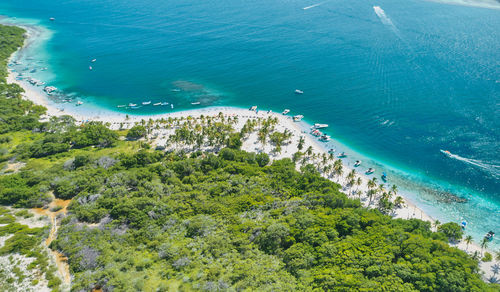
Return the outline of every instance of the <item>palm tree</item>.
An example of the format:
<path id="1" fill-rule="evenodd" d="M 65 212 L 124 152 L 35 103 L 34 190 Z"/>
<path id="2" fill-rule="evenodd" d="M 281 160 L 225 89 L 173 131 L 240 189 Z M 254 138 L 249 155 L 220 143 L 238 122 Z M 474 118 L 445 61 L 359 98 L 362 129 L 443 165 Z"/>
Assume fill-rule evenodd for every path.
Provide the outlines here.
<path id="1" fill-rule="evenodd" d="M 404 200 L 401 196 L 397 196 L 394 202 L 395 206 L 399 208 L 403 206 L 404 206 Z"/>
<path id="2" fill-rule="evenodd" d="M 374 179 L 368 181 L 367 184 L 367 185 L 370 191 L 372 189 L 376 186 L 376 178 L 372 178 Z"/>
<path id="3" fill-rule="evenodd" d="M 300 136 L 297 148 L 298 148 L 299 151 L 303 149 L 305 141 L 304 137 L 302 136 Z"/>
<path id="4" fill-rule="evenodd" d="M 466 236 L 465 240 L 464 240 L 466 244 L 466 250 L 468 250 L 469 243 L 470 244 L 471 244 L 473 239 L 471 235 L 467 235 L 469 236 Z"/>
<path id="5" fill-rule="evenodd" d="M 355 183 L 356 183 L 357 187 L 357 191 L 358 190 L 360 185 L 362 184 L 362 180 L 361 177 L 358 177 Z"/>
<path id="6" fill-rule="evenodd" d="M 376 192 L 372 189 L 370 189 L 367 194 L 369 198 L 369 206 L 371 205 L 373 197 L 375 193 Z"/>
<path id="7" fill-rule="evenodd" d="M 498 261 L 500 261 L 500 250 L 496 251 L 495 259 Z"/>
<path id="8" fill-rule="evenodd" d="M 435 220 L 433 223 L 433 227 L 437 229 L 437 227 L 442 223 L 438 220 Z"/>
<path id="9" fill-rule="evenodd" d="M 312 146 L 309 146 L 306 151 L 306 154 L 309 156 L 311 156 L 313 152 L 313 150 Z"/>
<path id="10" fill-rule="evenodd" d="M 481 256 L 483 256 L 483 252 L 485 248 L 486 249 L 488 247 L 488 243 L 489 243 L 488 239 L 484 238 L 483 239 L 481 243 Z"/>
<path id="11" fill-rule="evenodd" d="M 495 276 L 500 272 L 500 265 L 498 264 L 496 264 L 492 266 L 491 269 Z"/>
<path id="12" fill-rule="evenodd" d="M 397 194 L 398 188 L 397 186 L 393 184 L 391 187 L 391 191 L 395 196 Z"/>

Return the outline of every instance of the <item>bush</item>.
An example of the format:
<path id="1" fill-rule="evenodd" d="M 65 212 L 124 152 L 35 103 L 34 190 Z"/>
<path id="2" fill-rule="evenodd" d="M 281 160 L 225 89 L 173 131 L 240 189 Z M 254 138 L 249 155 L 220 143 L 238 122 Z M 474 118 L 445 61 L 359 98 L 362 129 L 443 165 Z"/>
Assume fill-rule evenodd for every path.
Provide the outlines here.
<path id="1" fill-rule="evenodd" d="M 146 136 L 147 132 L 147 130 L 144 126 L 140 125 L 135 125 L 137 126 L 133 126 L 128 132 L 126 137 L 129 139 L 138 139 Z"/>
<path id="2" fill-rule="evenodd" d="M 260 153 L 256 155 L 255 159 L 260 167 L 262 167 L 266 166 L 269 162 L 270 161 L 269 156 L 265 153 Z"/>
<path id="3" fill-rule="evenodd" d="M 489 252 L 485 252 L 484 255 L 484 256 L 481 260 L 484 262 L 488 262 L 492 261 L 492 256 Z"/>
<path id="4" fill-rule="evenodd" d="M 445 234 L 447 238 L 451 241 L 457 241 L 461 240 L 463 235 L 463 231 L 459 224 L 453 222 L 449 222 L 438 226 L 438 232 L 441 232 Z"/>

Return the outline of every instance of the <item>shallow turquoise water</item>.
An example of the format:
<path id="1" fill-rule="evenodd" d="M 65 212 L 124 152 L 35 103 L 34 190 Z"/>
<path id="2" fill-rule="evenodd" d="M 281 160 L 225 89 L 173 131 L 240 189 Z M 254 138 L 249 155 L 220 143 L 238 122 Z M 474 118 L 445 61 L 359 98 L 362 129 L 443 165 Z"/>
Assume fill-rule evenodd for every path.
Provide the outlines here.
<path id="1" fill-rule="evenodd" d="M 346 150 L 354 160 L 362 157 L 365 165 L 376 165 L 378 176 L 382 170 L 389 171 L 390 183 L 397 183 L 403 191 L 411 192 L 413 200 L 441 221 L 469 220 L 470 231 L 477 238 L 500 225 L 500 10 L 417 1 L 216 1 L 95 1 L 49 1 L 42 4 L 34 0 L 5 0 L 0 3 L 0 13 L 47 27 L 53 34 L 50 40 L 28 52 L 22 69 L 28 68 L 28 73 L 90 103 L 115 110 L 118 104 L 166 101 L 175 105 L 174 110 L 195 108 L 191 102 L 201 102 L 200 106 L 231 105 L 245 107 L 253 105 L 280 111 L 286 108 L 304 115 L 309 122 L 327 123 L 336 148 Z M 139 109 L 122 111 L 141 114 L 173 111 L 170 107 L 145 106 Z M 449 203 L 453 195 L 467 199 L 467 203 Z M 457 155 L 450 159 L 439 152 L 446 149 Z M 303 96 L 292 93 L 297 88 L 304 91 Z M 302 9 L 320 3 L 309 9 Z"/>

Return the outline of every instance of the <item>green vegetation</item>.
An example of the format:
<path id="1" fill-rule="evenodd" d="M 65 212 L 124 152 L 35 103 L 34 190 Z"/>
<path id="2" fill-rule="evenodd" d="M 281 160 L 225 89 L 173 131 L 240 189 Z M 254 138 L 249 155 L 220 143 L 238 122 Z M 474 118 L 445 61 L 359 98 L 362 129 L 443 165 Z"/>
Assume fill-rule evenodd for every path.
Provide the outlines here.
<path id="1" fill-rule="evenodd" d="M 78 128 L 70 117 L 53 118 L 47 122 L 37 122 L 42 111 L 26 101 L 25 110 L 19 112 L 20 94 L 5 93 L 0 95 L 0 101 L 9 100 L 2 107 L 2 130 L 0 140 L 5 147 L 3 157 L 27 163 L 19 172 L 0 175 L 0 204 L 28 207 L 47 205 L 54 197 L 72 200 L 58 230 L 57 239 L 49 246 L 67 256 L 72 276 L 72 291 L 90 291 L 95 288 L 118 291 L 232 290 L 281 291 L 303 290 L 368 291 L 495 291 L 498 287 L 483 282 L 478 272 L 478 261 L 447 244 L 449 238 L 458 239 L 462 237 L 453 224 L 442 224 L 438 232 L 432 232 L 430 223 L 417 220 L 392 219 L 387 214 L 392 207 L 388 198 L 397 192 L 387 193 L 378 210 L 362 208 L 360 201 L 349 199 L 339 191 L 339 185 L 321 176 L 316 166 L 305 163 L 304 157 L 271 161 L 267 154 L 248 153 L 240 150 L 242 140 L 257 125 L 250 121 L 239 134 L 232 129 L 235 119 L 203 119 L 204 127 L 199 124 L 192 126 L 170 123 L 177 128 L 168 141 L 181 151 L 168 152 L 152 150 L 143 142 L 118 140 L 118 134 L 99 123 L 88 123 Z M 38 250 L 42 239 L 48 234 L 46 229 L 32 229 L 15 222 L 15 217 L 0 209 L 0 221 L 7 225 L 0 227 L 0 234 L 13 234 L 0 249 L 0 254 L 18 253 L 37 256 L 34 266 L 44 271 L 50 287 L 56 290 L 61 283 Z M 274 134 L 269 139 L 278 153 L 290 137 L 288 132 Z M 258 135 L 264 144 L 276 123 L 272 118 L 262 124 Z M 205 143 L 215 147 L 219 154 L 197 151 Z M 339 176 L 343 172 L 341 163 L 336 162 L 331 171 L 331 176 Z M 136 128 L 130 137 L 138 138 L 143 134 L 142 128 Z M 385 193 L 373 180 L 371 191 Z M 304 155 L 311 156 L 311 150 L 307 148 Z"/>

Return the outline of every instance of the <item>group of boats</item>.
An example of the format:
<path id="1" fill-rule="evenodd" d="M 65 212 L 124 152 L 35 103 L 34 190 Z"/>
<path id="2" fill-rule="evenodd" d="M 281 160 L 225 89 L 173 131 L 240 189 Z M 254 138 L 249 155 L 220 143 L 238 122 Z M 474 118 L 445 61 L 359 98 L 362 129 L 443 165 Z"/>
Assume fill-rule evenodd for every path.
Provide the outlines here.
<path id="1" fill-rule="evenodd" d="M 488 241 L 492 241 L 495 235 L 495 233 L 494 232 L 490 230 L 489 232 L 485 234 L 484 239 Z M 467 222 L 464 220 L 463 220 L 460 225 L 463 231 L 464 229 L 465 231 L 466 225 L 467 227 Z"/>
<path id="2" fill-rule="evenodd" d="M 161 102 L 153 103 L 150 101 L 144 101 L 146 102 L 142 102 L 141 105 L 136 104 L 134 103 L 130 103 L 127 105 L 117 105 L 118 108 L 126 108 L 137 109 L 142 107 L 143 106 L 151 105 L 152 104 L 154 106 L 166 106 L 170 104 L 167 102 Z M 173 103 L 172 105 L 171 103 L 170 106 L 173 110 L 174 106 Z"/>

